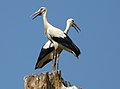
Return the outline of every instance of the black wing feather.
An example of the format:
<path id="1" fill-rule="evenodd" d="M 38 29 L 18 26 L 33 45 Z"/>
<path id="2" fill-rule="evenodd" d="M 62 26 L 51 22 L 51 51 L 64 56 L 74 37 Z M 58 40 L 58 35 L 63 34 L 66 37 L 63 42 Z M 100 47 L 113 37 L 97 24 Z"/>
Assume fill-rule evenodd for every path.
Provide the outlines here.
<path id="1" fill-rule="evenodd" d="M 63 38 L 61 37 L 52 37 L 53 40 L 66 47 L 70 49 L 75 53 L 77 57 L 81 54 L 80 50 L 73 42 L 68 35 L 64 33 L 64 34 L 67 36 Z"/>
<path id="2" fill-rule="evenodd" d="M 35 66 L 35 69 L 41 68 L 54 59 L 48 59 L 50 60 L 46 60 L 43 64 L 43 65 L 39 67 L 37 66 Z M 36 65 L 37 65 L 37 64 L 36 63 Z"/>
<path id="3" fill-rule="evenodd" d="M 44 65 L 38 67 L 38 65 L 42 60 L 42 59 L 54 50 L 54 47 L 50 47 L 46 49 L 42 48 L 40 53 L 36 64 L 35 69 L 40 68 L 41 68 L 52 60 L 52 59 L 47 60 L 43 63 L 40 63 Z"/>

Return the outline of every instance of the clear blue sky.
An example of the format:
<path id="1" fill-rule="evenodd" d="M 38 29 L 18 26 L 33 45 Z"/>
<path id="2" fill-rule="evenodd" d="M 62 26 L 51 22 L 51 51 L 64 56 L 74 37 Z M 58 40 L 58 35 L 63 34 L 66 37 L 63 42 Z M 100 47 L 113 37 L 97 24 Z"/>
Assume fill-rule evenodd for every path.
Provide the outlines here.
<path id="1" fill-rule="evenodd" d="M 49 22 L 55 26 L 64 30 L 66 24 L 66 20 L 72 16 L 82 31 L 78 34 L 72 27 L 70 31 L 69 35 L 76 45 L 81 49 L 82 53 L 79 59 L 76 58 L 68 52 L 64 51 L 63 52 L 60 57 L 60 68 L 62 71 L 62 75 L 64 79 L 71 82 L 72 84 L 83 87 L 85 89 L 120 89 L 120 0 L 1 0 L 0 3 L 0 89 L 24 89 L 24 84 L 23 77 L 28 74 L 45 72 L 46 71 L 51 71 L 51 62 L 43 68 L 38 70 L 34 70 L 34 67 L 41 48 L 42 46 L 47 40 L 44 35 L 43 30 L 43 24 L 41 16 L 34 20 L 30 16 L 42 6 L 47 7 L 48 11 L 48 18 Z"/>

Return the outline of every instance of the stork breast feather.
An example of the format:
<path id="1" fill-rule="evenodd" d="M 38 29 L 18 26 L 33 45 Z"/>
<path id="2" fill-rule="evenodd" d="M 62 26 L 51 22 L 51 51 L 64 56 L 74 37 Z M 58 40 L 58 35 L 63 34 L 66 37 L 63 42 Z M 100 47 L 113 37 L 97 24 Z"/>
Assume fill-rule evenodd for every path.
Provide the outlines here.
<path id="1" fill-rule="evenodd" d="M 64 32 L 57 28 L 51 29 L 51 28 L 47 30 L 47 33 L 52 37 L 56 37 L 63 38 L 67 36 L 65 35 Z"/>

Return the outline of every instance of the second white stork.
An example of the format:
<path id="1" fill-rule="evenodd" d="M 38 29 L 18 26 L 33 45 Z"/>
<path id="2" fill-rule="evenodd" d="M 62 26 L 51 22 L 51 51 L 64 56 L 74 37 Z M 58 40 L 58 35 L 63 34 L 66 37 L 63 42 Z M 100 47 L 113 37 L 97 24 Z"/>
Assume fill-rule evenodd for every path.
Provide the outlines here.
<path id="1" fill-rule="evenodd" d="M 55 69 L 55 63 L 58 58 L 58 49 L 57 51 L 58 46 L 62 49 L 66 50 L 70 52 L 76 56 L 77 58 L 80 54 L 80 50 L 79 49 L 73 42 L 67 34 L 66 34 L 61 30 L 53 26 L 48 22 L 47 18 L 46 14 L 47 16 L 47 9 L 44 7 L 42 7 L 31 16 L 34 16 L 33 19 L 37 17 L 38 16 L 42 16 L 43 17 L 44 27 L 44 32 L 48 39 L 53 43 L 55 51 L 54 53 L 55 55 L 54 61 L 55 59 L 55 61 L 52 66 L 53 72 Z"/>
<path id="2" fill-rule="evenodd" d="M 36 65 L 35 64 L 35 69 L 41 68 L 45 65 L 51 61 L 52 61 L 52 60 L 54 57 L 53 53 L 54 51 L 54 46 L 52 42 L 48 40 L 43 46 L 40 52 Z M 65 28 L 64 33 L 66 33 L 67 34 L 71 26 L 74 27 L 77 32 L 80 30 L 80 29 L 75 22 L 74 19 L 70 18 L 66 21 L 66 30 Z M 58 51 L 59 57 L 60 55 L 60 54 L 62 51 L 63 50 L 59 47 L 56 49 L 60 51 Z M 58 66 L 57 64 L 57 68 L 58 70 Z"/>

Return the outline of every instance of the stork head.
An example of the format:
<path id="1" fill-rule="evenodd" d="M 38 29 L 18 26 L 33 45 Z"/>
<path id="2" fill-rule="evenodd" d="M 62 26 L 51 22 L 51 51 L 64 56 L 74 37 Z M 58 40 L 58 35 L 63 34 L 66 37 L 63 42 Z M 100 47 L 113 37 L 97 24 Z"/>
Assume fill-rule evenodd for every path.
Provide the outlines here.
<path id="1" fill-rule="evenodd" d="M 44 7 L 42 7 L 33 14 L 32 15 L 33 19 L 34 19 L 38 16 L 43 16 L 47 11 L 48 10 Z"/>
<path id="2" fill-rule="evenodd" d="M 71 25 L 69 26 L 72 27 L 70 26 L 74 27 L 77 32 L 82 30 L 80 30 L 80 29 L 75 22 L 74 19 L 70 18 L 67 20 L 67 24 Z"/>

